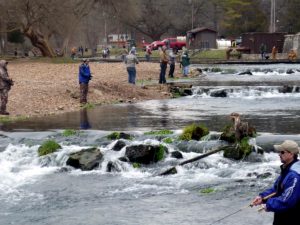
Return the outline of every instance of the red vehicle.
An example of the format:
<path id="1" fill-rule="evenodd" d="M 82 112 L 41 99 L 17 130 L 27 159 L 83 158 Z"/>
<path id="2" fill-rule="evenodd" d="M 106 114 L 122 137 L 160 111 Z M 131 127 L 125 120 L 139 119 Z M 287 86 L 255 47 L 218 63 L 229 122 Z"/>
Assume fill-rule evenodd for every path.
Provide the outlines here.
<path id="1" fill-rule="evenodd" d="M 166 46 L 173 49 L 176 48 L 179 50 L 186 46 L 186 42 L 181 40 L 179 40 L 176 38 L 167 38 L 160 41 L 155 41 L 150 44 L 151 51 L 152 50 L 157 50 L 159 47 Z"/>

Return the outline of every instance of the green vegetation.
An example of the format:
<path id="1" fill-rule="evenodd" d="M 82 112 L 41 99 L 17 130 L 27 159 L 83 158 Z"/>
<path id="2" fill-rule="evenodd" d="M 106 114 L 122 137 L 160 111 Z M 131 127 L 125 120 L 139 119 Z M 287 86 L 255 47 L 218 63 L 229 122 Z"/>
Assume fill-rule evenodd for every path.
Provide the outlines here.
<path id="1" fill-rule="evenodd" d="M 49 140 L 45 142 L 38 148 L 38 155 L 41 156 L 42 156 L 56 152 L 59 149 L 61 149 L 61 146 L 53 140 Z"/>
<path id="2" fill-rule="evenodd" d="M 223 140 L 224 140 L 230 143 L 235 143 L 236 141 L 235 133 L 233 129 L 231 124 L 228 124 L 230 125 L 226 125 L 222 130 L 222 133 L 220 139 Z"/>
<path id="3" fill-rule="evenodd" d="M 120 133 L 118 132 L 114 132 L 110 134 L 106 137 L 111 140 L 115 140 L 120 138 Z"/>
<path id="4" fill-rule="evenodd" d="M 28 117 L 22 116 L 15 117 L 5 116 L 0 116 L 0 123 L 5 123 L 3 124 L 7 123 L 19 121 L 23 121 L 27 119 L 28 119 Z"/>
<path id="5" fill-rule="evenodd" d="M 249 143 L 249 137 L 245 137 L 241 140 L 240 145 L 240 147 L 239 145 L 241 151 L 243 154 L 243 158 L 249 155 L 250 155 L 250 154 L 252 151 L 252 147 Z"/>
<path id="6" fill-rule="evenodd" d="M 162 145 L 159 145 L 159 150 L 155 152 L 154 161 L 157 162 L 163 159 L 164 157 L 165 149 L 166 147 Z"/>
<path id="7" fill-rule="evenodd" d="M 132 163 L 133 168 L 141 168 L 141 164 L 139 163 L 134 162 L 133 165 Z"/>
<path id="8" fill-rule="evenodd" d="M 184 128 L 183 132 L 180 136 L 179 139 L 182 140 L 187 140 L 185 141 L 194 140 L 198 140 L 198 141 L 203 137 L 209 134 L 209 132 L 208 128 L 203 125 L 199 124 L 200 125 L 193 124 Z"/>
<path id="9" fill-rule="evenodd" d="M 201 192 L 199 193 L 208 194 L 216 191 L 212 188 L 206 188 L 199 191 Z"/>
<path id="10" fill-rule="evenodd" d="M 173 131 L 167 130 L 161 130 L 157 131 L 153 131 L 145 132 L 144 135 L 166 135 L 173 134 Z"/>
<path id="11" fill-rule="evenodd" d="M 162 141 L 167 144 L 169 144 L 173 143 L 173 139 L 169 137 L 168 138 L 164 138 Z"/>
<path id="12" fill-rule="evenodd" d="M 83 109 L 91 109 L 95 108 L 95 105 L 91 103 L 87 103 L 82 106 L 80 107 Z"/>
<path id="13" fill-rule="evenodd" d="M 64 137 L 67 137 L 76 135 L 78 131 L 71 129 L 66 129 L 68 130 L 64 130 L 62 134 Z"/>
<path id="14" fill-rule="evenodd" d="M 223 154 L 225 158 L 229 158 L 237 160 L 240 160 L 244 158 L 249 155 L 252 151 L 252 146 L 248 143 L 249 139 L 249 137 L 245 137 L 238 143 L 236 143 L 236 145 L 230 148 L 224 150 L 224 154 Z"/>

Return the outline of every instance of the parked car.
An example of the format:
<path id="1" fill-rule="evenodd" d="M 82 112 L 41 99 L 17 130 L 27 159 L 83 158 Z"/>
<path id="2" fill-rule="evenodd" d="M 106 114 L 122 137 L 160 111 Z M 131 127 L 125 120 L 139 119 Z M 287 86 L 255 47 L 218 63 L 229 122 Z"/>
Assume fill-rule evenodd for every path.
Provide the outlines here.
<path id="1" fill-rule="evenodd" d="M 176 38 L 167 38 L 160 41 L 155 41 L 150 44 L 151 51 L 152 50 L 156 50 L 160 47 L 169 45 L 168 47 L 173 49 L 176 48 L 179 50 L 186 46 L 186 41 L 180 40 L 179 40 Z"/>

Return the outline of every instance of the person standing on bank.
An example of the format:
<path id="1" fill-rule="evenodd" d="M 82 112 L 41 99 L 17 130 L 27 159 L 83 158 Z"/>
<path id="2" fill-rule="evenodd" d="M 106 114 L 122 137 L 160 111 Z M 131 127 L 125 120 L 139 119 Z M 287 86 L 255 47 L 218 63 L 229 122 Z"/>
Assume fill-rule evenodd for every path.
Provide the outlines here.
<path id="1" fill-rule="evenodd" d="M 8 93 L 11 88 L 11 87 L 13 84 L 13 80 L 10 78 L 9 77 L 7 69 L 7 66 L 8 62 L 4 60 L 0 60 L 0 100 L 1 98 L 0 113 L 2 115 L 8 115 L 10 114 L 6 111 L 6 107 L 8 100 Z"/>
<path id="2" fill-rule="evenodd" d="M 125 62 L 128 74 L 128 83 L 135 84 L 136 76 L 136 69 L 135 65 L 139 63 L 139 61 L 136 56 L 136 50 L 133 46 L 129 53 L 130 54 L 125 57 Z"/>
<path id="3" fill-rule="evenodd" d="M 166 72 L 168 61 L 168 57 L 166 52 L 167 48 L 166 46 L 163 46 L 160 52 L 160 67 L 161 69 L 159 79 L 159 83 L 162 84 L 166 83 L 166 77 L 165 79 Z"/>
<path id="4" fill-rule="evenodd" d="M 184 77 L 187 77 L 189 73 L 190 57 L 189 59 L 188 50 L 185 48 L 183 48 L 183 53 L 182 53 L 180 62 L 182 66 L 182 72 Z"/>
<path id="5" fill-rule="evenodd" d="M 174 49 L 170 51 L 169 56 L 169 63 L 170 67 L 168 76 L 171 78 L 174 78 L 175 65 L 176 59 L 176 55 L 175 51 L 177 50 Z"/>
<path id="6" fill-rule="evenodd" d="M 300 201 L 300 161 L 298 161 L 298 156 L 300 148 L 296 142 L 291 140 L 285 140 L 282 144 L 278 145 L 274 145 L 274 149 L 278 152 L 280 159 L 283 164 L 280 166 L 281 170 L 280 176 L 276 180 L 273 186 L 261 193 L 253 200 L 252 204 L 253 206 L 264 204 L 263 209 L 268 212 L 274 212 L 274 216 L 273 225 L 299 225 Z M 270 196 L 273 192 L 275 195 L 265 200 L 266 196 Z"/>
<path id="7" fill-rule="evenodd" d="M 79 68 L 79 75 L 80 93 L 80 103 L 83 105 L 87 103 L 87 98 L 89 86 L 89 82 L 92 78 L 92 76 L 90 70 L 89 64 L 89 60 L 86 59 L 85 58 Z"/>

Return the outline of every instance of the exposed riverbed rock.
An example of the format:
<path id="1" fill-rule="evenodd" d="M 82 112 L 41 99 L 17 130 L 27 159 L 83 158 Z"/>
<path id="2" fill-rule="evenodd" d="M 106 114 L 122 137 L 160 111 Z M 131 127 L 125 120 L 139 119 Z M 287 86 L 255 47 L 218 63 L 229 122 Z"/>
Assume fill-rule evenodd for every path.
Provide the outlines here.
<path id="1" fill-rule="evenodd" d="M 137 145 L 127 146 L 126 149 L 125 156 L 128 158 L 130 162 L 135 163 L 148 164 L 157 162 L 163 159 L 164 155 L 168 151 L 166 146 L 161 145 L 149 145 L 139 144 L 141 145 Z"/>
<path id="2" fill-rule="evenodd" d="M 84 149 L 78 152 L 70 154 L 66 164 L 73 167 L 77 169 L 80 169 L 84 171 L 92 170 L 98 167 L 101 161 L 102 161 L 103 155 L 100 150 L 101 149 L 95 148 L 87 148 L 89 149 Z"/>

